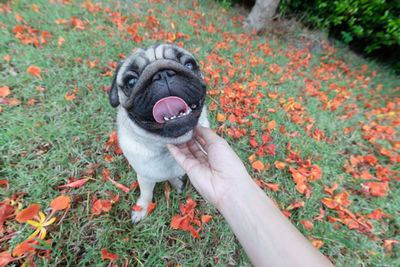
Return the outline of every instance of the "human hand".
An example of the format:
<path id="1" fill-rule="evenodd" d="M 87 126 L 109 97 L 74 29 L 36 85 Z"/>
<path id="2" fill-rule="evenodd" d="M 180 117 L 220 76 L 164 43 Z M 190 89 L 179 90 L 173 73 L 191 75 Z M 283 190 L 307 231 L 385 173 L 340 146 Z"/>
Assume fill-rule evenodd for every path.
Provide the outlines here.
<path id="1" fill-rule="evenodd" d="M 238 185 L 242 179 L 250 178 L 241 160 L 224 139 L 218 136 L 209 129 L 201 126 L 197 126 L 194 131 L 195 135 L 194 137 L 201 146 L 207 153 L 207 155 L 200 149 L 193 139 L 187 143 L 177 146 L 169 144 L 167 146 L 170 152 L 177 162 L 186 172 L 193 185 L 202 196 L 218 208 L 220 202 L 228 193 L 233 187 Z"/>
<path id="2" fill-rule="evenodd" d="M 210 129 L 202 127 L 196 127 L 194 137 L 207 153 L 207 155 L 201 150 L 193 140 L 180 146 L 168 145 L 167 146 L 172 155 L 181 167 L 185 170 L 194 186 L 200 194 L 217 208 L 228 222 L 255 267 L 268 265 L 273 266 L 333 266 L 290 222 L 268 196 L 251 179 L 240 159 L 224 140 L 213 133 Z"/>

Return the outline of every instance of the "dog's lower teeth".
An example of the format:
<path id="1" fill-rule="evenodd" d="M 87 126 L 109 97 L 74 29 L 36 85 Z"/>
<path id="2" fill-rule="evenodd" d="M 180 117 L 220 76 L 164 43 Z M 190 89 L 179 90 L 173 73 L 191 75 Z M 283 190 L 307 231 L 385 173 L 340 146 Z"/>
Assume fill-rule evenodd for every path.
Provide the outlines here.
<path id="1" fill-rule="evenodd" d="M 192 107 L 190 108 L 194 109 L 198 106 L 195 104 L 194 104 L 190 106 Z"/>
<path id="2" fill-rule="evenodd" d="M 180 118 L 187 115 L 191 113 L 192 109 L 191 110 L 190 106 L 186 112 L 181 112 L 177 115 L 174 115 L 170 117 L 166 117 L 165 115 L 164 119 L 165 121 L 174 120 L 172 119 Z"/>

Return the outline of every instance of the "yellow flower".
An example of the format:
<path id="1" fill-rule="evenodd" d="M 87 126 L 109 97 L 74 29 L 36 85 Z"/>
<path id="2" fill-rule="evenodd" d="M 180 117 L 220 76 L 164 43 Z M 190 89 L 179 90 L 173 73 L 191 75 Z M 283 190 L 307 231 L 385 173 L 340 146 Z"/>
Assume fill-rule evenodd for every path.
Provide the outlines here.
<path id="1" fill-rule="evenodd" d="M 26 222 L 29 224 L 37 228 L 36 229 L 30 236 L 29 236 L 27 240 L 29 240 L 36 236 L 39 232 L 40 234 L 40 235 L 39 239 L 43 240 L 45 237 L 47 233 L 47 229 L 46 231 L 45 227 L 51 225 L 56 219 L 56 217 L 54 217 L 48 220 L 46 220 L 45 215 L 41 212 L 39 210 L 39 215 L 40 219 L 39 221 L 29 220 Z"/>

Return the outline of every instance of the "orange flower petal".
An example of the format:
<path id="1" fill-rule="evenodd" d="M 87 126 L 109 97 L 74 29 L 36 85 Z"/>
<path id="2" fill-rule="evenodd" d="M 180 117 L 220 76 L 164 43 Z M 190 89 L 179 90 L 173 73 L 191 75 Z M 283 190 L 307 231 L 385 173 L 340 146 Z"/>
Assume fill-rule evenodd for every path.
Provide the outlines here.
<path id="1" fill-rule="evenodd" d="M 64 185 L 58 186 L 57 188 L 71 187 L 72 188 L 78 188 L 84 185 L 89 179 L 85 178 L 87 179 L 81 179 Z"/>
<path id="2" fill-rule="evenodd" d="M 148 215 L 153 211 L 157 204 L 157 202 L 152 203 L 154 202 L 150 203 L 147 208 L 147 215 Z"/>
<path id="3" fill-rule="evenodd" d="M 29 66 L 27 70 L 28 73 L 39 78 L 41 81 L 42 79 L 40 75 L 41 69 L 41 68 L 37 66 Z"/>
<path id="4" fill-rule="evenodd" d="M 382 220 L 383 216 L 385 216 L 389 218 L 392 218 L 392 216 L 383 212 L 381 209 L 376 209 L 371 213 L 366 215 L 365 217 L 367 218 L 379 220 Z"/>
<path id="5" fill-rule="evenodd" d="M 143 208 L 142 207 L 135 204 L 135 205 L 132 206 L 132 211 L 142 211 Z"/>
<path id="6" fill-rule="evenodd" d="M 313 246 L 317 248 L 318 249 L 324 245 L 325 244 L 324 241 L 320 240 L 313 240 L 312 242 Z"/>
<path id="7" fill-rule="evenodd" d="M 226 117 L 226 115 L 219 113 L 217 115 L 217 121 L 221 122 L 225 121 Z"/>
<path id="8" fill-rule="evenodd" d="M 70 204 L 71 200 L 69 196 L 62 195 L 51 201 L 50 206 L 53 210 L 54 211 L 66 209 L 70 207 Z"/>
<path id="9" fill-rule="evenodd" d="M 303 226 L 308 230 L 311 231 L 313 228 L 313 223 L 310 221 L 306 220 L 302 220 L 300 221 Z"/>
<path id="10" fill-rule="evenodd" d="M 68 93 L 68 91 L 65 95 L 65 99 L 68 101 L 70 101 L 76 98 L 76 97 L 75 93 Z"/>
<path id="11" fill-rule="evenodd" d="M 0 86 L 0 97 L 5 97 L 9 95 L 10 94 L 10 90 L 8 86 Z"/>
<path id="12" fill-rule="evenodd" d="M 212 219 L 212 216 L 208 215 L 203 215 L 201 218 L 201 220 L 202 224 L 206 224 L 208 222 Z"/>
<path id="13" fill-rule="evenodd" d="M 38 243 L 37 242 L 37 241 L 33 239 L 29 240 L 27 240 L 22 242 L 17 245 L 13 251 L 12 255 L 15 256 L 20 256 L 27 252 L 31 252 L 36 250 L 35 249 L 33 246 L 30 245 Z"/>
<path id="14" fill-rule="evenodd" d="M 182 217 L 182 216 L 178 214 L 179 215 L 174 216 L 171 220 L 171 224 L 170 222 L 171 228 L 176 229 L 181 229 L 181 225 L 183 222 L 187 217 L 187 216 Z"/>
<path id="15" fill-rule="evenodd" d="M 119 255 L 115 254 L 109 252 L 107 248 L 102 248 L 101 253 L 102 260 L 103 259 L 108 259 L 112 261 L 117 260 L 119 257 Z"/>
<path id="16" fill-rule="evenodd" d="M 38 213 L 40 209 L 40 205 L 38 204 L 32 204 L 27 208 L 22 210 L 17 214 L 16 219 L 18 222 L 22 223 L 28 220 L 32 219 L 37 216 Z"/>
<path id="17" fill-rule="evenodd" d="M 0 266 L 5 266 L 9 263 L 13 261 L 18 260 L 18 258 L 14 258 L 11 256 L 11 252 L 7 250 L 0 253 Z"/>
<path id="18" fill-rule="evenodd" d="M 276 162 L 274 164 L 277 169 L 284 169 L 286 167 L 286 163 L 278 161 L 274 161 Z"/>
<path id="19" fill-rule="evenodd" d="M 261 161 L 255 161 L 252 165 L 253 168 L 260 172 L 260 171 L 264 169 L 265 166 L 264 165 Z"/>

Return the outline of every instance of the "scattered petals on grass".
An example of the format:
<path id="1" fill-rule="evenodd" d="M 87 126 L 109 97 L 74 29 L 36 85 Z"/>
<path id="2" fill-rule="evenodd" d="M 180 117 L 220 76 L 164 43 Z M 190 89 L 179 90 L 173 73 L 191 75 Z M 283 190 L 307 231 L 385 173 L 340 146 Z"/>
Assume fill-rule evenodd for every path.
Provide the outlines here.
<path id="1" fill-rule="evenodd" d="M 4 60 L 9 62 L 10 60 L 11 62 L 11 58 L 8 54 L 4 56 L 3 59 Z"/>
<path id="2" fill-rule="evenodd" d="M 310 231 L 312 230 L 314 225 L 313 224 L 311 221 L 306 220 L 302 220 L 300 221 L 303 226 L 309 231 Z"/>
<path id="3" fill-rule="evenodd" d="M 137 2 L 132 8 L 112 2 L 50 0 L 45 4 L 40 1 L 19 6 L 15 0 L 0 4 L 1 28 L 10 44 L 1 56 L 2 70 L 10 80 L 0 85 L 0 113 L 5 119 L 4 136 L 17 136 L 5 143 L 5 174 L 0 183 L 0 192 L 8 191 L 0 202 L 0 240 L 4 261 L 9 261 L 12 247 L 19 256 L 19 265 L 51 265 L 64 258 L 72 258 L 72 266 L 82 260 L 101 264 L 99 242 L 94 245 L 92 230 L 104 241 L 110 233 L 100 231 L 105 223 L 128 220 L 130 210 L 121 210 L 140 193 L 127 194 L 140 186 L 131 180 L 133 170 L 125 164 L 114 127 L 98 124 L 111 109 L 104 105 L 119 61 L 125 60 L 130 49 L 158 42 L 172 42 L 187 49 L 200 59 L 199 64 L 207 84 L 207 103 L 212 126 L 238 153 L 257 184 L 298 227 L 313 235 L 309 240 L 339 265 L 355 261 L 371 266 L 382 264 L 393 265 L 399 253 L 396 220 L 399 215 L 395 205 L 399 188 L 400 143 L 398 139 L 400 106 L 398 78 L 387 74 L 384 68 L 375 69 L 374 62 L 368 65 L 347 53 L 318 38 L 310 38 L 301 29 L 301 35 L 289 38 L 280 20 L 275 22 L 266 34 L 257 35 L 243 31 L 242 24 L 244 17 L 214 5 L 208 6 L 208 1 L 183 1 L 176 5 L 163 1 Z M 164 238 L 160 244 L 164 250 L 178 242 L 187 245 L 191 236 L 209 246 L 227 246 L 230 240 L 225 233 L 212 228 L 219 224 L 222 217 L 206 215 L 209 204 L 191 199 L 184 200 L 178 211 L 171 202 L 181 200 L 168 187 L 153 197 L 161 204 L 165 196 L 172 227 L 183 235 L 183 240 Z M 24 186 L 38 177 L 54 180 L 55 187 L 71 194 L 54 199 L 40 214 L 40 207 L 23 209 L 34 203 L 46 203 L 37 190 L 47 182 Z M 118 249 L 121 258 L 130 256 L 125 265 L 146 265 L 146 248 L 137 246 L 137 251 Z M 25 240 L 33 233 L 51 246 L 51 238 L 58 237 L 60 259 L 33 238 L 16 245 L 16 240 Z M 127 243 L 144 241 L 140 235 L 123 240 L 127 233 L 118 229 L 111 234 Z M 182 264 L 167 256 L 160 265 L 188 265 L 183 256 Z M 113 182 L 113 192 L 125 191 L 118 206 L 119 196 L 105 191 Z M 103 174 L 105 181 L 101 181 L 102 169 L 116 170 L 114 178 Z M 52 134 L 53 121 L 62 126 L 57 137 Z M 77 240 L 89 244 L 87 253 L 82 254 Z M 364 249 L 350 250 L 348 242 L 361 243 Z M 226 264 L 222 258 L 205 257 L 216 264 Z M 42 147 L 49 137 L 52 144 L 51 150 Z M 51 74 L 44 85 L 41 72 Z M 82 232 L 76 233 L 70 223 L 82 228 Z M 240 254 L 237 261 L 246 263 L 246 259 Z M 41 58 L 50 63 L 39 67 Z M 127 51 L 122 44 L 134 44 Z M 290 23 L 291 32 L 297 23 Z M 66 160 L 59 163 L 59 156 Z M 86 120 L 86 114 L 94 120 Z M 64 177 L 72 177 L 65 183 Z M 132 185 L 126 187 L 121 181 Z"/>
<path id="4" fill-rule="evenodd" d="M 67 187 L 74 188 L 78 188 L 82 186 L 90 179 L 87 178 L 83 178 L 85 179 L 81 179 L 64 185 L 59 186 L 56 188 L 63 188 Z"/>
<path id="5" fill-rule="evenodd" d="M 109 171 L 107 169 L 103 169 L 103 176 L 105 181 L 107 181 L 107 180 L 114 184 L 116 187 L 122 190 L 126 193 L 129 193 L 130 189 L 131 188 L 126 187 L 126 186 L 119 183 L 110 178 Z"/>
<path id="6" fill-rule="evenodd" d="M 7 250 L 6 251 L 0 252 L 0 266 L 5 266 L 9 263 L 13 261 L 15 261 L 19 259 L 17 258 L 12 257 L 11 252 Z"/>
<path id="7" fill-rule="evenodd" d="M 91 221 L 94 215 L 99 215 L 103 212 L 107 212 L 111 210 L 113 204 L 118 202 L 119 200 L 119 193 L 115 196 L 110 192 L 109 191 L 109 196 L 110 196 L 108 200 L 104 199 L 97 199 L 97 195 L 96 194 L 93 196 L 92 203 L 92 207 L 91 211 L 92 215 L 90 219 L 90 221 Z"/>
<path id="8" fill-rule="evenodd" d="M 10 94 L 10 90 L 8 86 L 0 86 L 0 97 L 5 97 L 9 95 Z"/>
<path id="9" fill-rule="evenodd" d="M 111 209 L 112 205 L 111 201 L 107 200 L 97 200 L 92 203 L 92 208 L 91 212 L 97 215 L 98 215 L 102 212 L 107 212 Z"/>
<path id="10" fill-rule="evenodd" d="M 388 214 L 387 214 L 380 209 L 375 209 L 374 211 L 370 213 L 365 216 L 367 218 L 378 220 L 382 220 L 383 216 L 384 217 L 392 218 L 392 216 Z"/>
<path id="11" fill-rule="evenodd" d="M 304 201 L 299 201 L 301 202 L 297 202 L 289 205 L 286 209 L 286 210 L 290 210 L 302 207 L 304 207 L 305 203 Z"/>
<path id="12" fill-rule="evenodd" d="M 76 99 L 76 97 L 75 93 L 67 93 L 69 92 L 65 93 L 65 98 L 67 101 L 71 101 L 75 99 Z"/>
<path id="13" fill-rule="evenodd" d="M 286 165 L 284 162 L 277 161 L 276 160 L 274 164 L 277 169 L 281 169 L 281 170 L 285 169 Z"/>
<path id="14" fill-rule="evenodd" d="M 61 36 L 59 36 L 58 43 L 58 45 L 59 47 L 65 43 L 65 39 Z"/>
<path id="15" fill-rule="evenodd" d="M 387 239 L 383 240 L 384 244 L 383 243 L 384 248 L 390 251 L 392 250 L 392 245 L 395 244 L 399 244 L 399 241 L 392 239 Z"/>
<path id="16" fill-rule="evenodd" d="M 152 202 L 148 205 L 147 210 L 147 215 L 149 215 L 155 208 L 157 204 L 157 202 Z"/>
<path id="17" fill-rule="evenodd" d="M 62 195 L 51 201 L 50 206 L 53 210 L 54 211 L 66 209 L 68 209 L 70 208 L 70 204 L 71 200 L 69 196 Z"/>
<path id="18" fill-rule="evenodd" d="M 3 226 L 5 222 L 5 221 L 15 216 L 15 208 L 11 205 L 5 201 L 1 201 L 3 202 L 0 202 L 0 228 L 1 230 Z M 4 228 L 3 230 L 2 229 L 4 235 Z M 0 239 L 1 241 L 1 237 Z"/>
<path id="19" fill-rule="evenodd" d="M 308 237 L 311 241 L 312 245 L 318 249 L 320 249 L 325 243 L 324 241 L 313 238 L 309 236 Z"/>
<path id="20" fill-rule="evenodd" d="M 175 215 L 171 220 L 170 224 L 171 228 L 175 229 L 179 229 L 190 232 L 192 237 L 200 238 L 199 233 L 203 226 L 211 220 L 212 216 L 206 214 L 202 215 L 201 219 L 198 218 L 198 215 L 195 214 L 195 208 L 197 204 L 190 196 L 184 205 L 182 202 L 180 205 L 180 210 L 181 214 Z M 197 229 L 191 224 L 194 224 L 199 227 Z"/>
<path id="21" fill-rule="evenodd" d="M 102 260 L 103 259 L 107 259 L 113 261 L 118 259 L 119 257 L 119 255 L 115 254 L 109 252 L 107 248 L 102 248 L 101 253 Z"/>
<path id="22" fill-rule="evenodd" d="M 41 68 L 37 66 L 29 66 L 27 70 L 28 73 L 39 78 L 41 80 L 42 80 L 41 75 L 40 77 L 41 69 Z"/>
<path id="23" fill-rule="evenodd" d="M 111 147 L 116 155 L 120 155 L 122 154 L 122 150 L 120 148 L 118 142 L 118 138 L 116 130 L 109 135 L 109 140 L 105 143 L 106 149 L 106 151 L 109 151 Z"/>
<path id="24" fill-rule="evenodd" d="M 217 121 L 222 122 L 226 120 L 226 116 L 224 114 L 218 113 L 217 116 Z"/>
<path id="25" fill-rule="evenodd" d="M 38 204 L 33 204 L 28 207 L 29 208 L 24 209 L 17 213 L 16 220 L 20 223 L 26 222 L 26 221 L 34 218 L 38 216 L 38 213 L 40 209 L 40 205 Z"/>
<path id="26" fill-rule="evenodd" d="M 264 164 L 260 161 L 256 161 L 252 163 L 252 167 L 259 172 L 260 172 L 265 168 Z"/>
<path id="27" fill-rule="evenodd" d="M 21 256 L 25 253 L 34 252 L 35 250 L 35 248 L 31 245 L 36 245 L 37 243 L 38 242 L 34 239 L 29 239 L 31 240 L 27 240 L 20 243 L 14 248 L 12 255 L 15 256 Z"/>
<path id="28" fill-rule="evenodd" d="M 209 222 L 212 218 L 212 216 L 208 215 L 203 215 L 202 214 L 201 221 L 203 225 Z"/>
<path id="29" fill-rule="evenodd" d="M 8 191 L 10 187 L 9 182 L 8 180 L 0 180 L 0 187 L 2 185 L 6 187 L 5 193 L 6 192 Z"/>
<path id="30" fill-rule="evenodd" d="M 382 197 L 386 196 L 389 190 L 389 185 L 387 181 L 383 181 L 385 182 L 368 182 L 363 184 L 364 189 L 369 193 L 371 193 L 371 195 L 376 196 Z"/>

